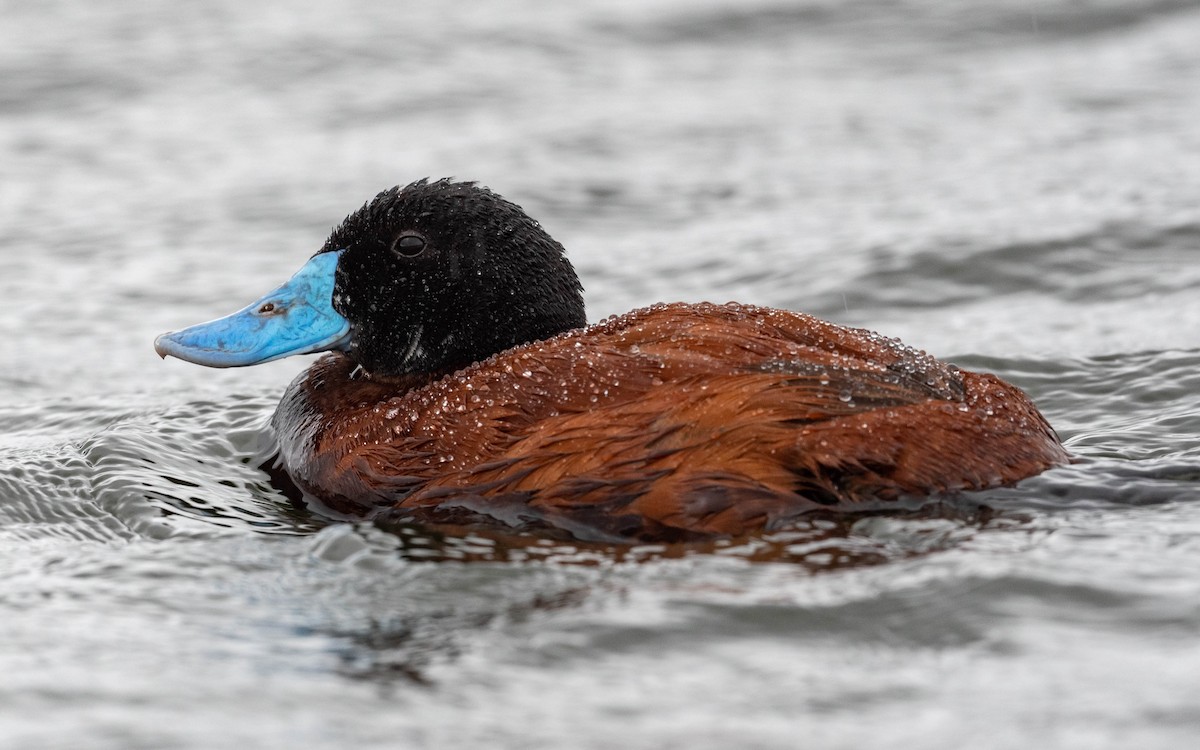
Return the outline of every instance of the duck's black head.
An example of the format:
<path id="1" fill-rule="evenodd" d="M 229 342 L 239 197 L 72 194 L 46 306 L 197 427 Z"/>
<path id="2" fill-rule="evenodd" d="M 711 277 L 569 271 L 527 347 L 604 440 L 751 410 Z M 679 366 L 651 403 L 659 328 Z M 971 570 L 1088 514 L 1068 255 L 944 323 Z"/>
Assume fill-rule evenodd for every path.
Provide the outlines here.
<path id="1" fill-rule="evenodd" d="M 321 252 L 341 252 L 333 295 L 333 308 L 353 325 L 349 354 L 368 372 L 395 374 L 456 369 L 513 346 L 546 338 L 585 324 L 581 284 L 562 247 L 518 206 L 488 190 L 470 183 L 422 181 L 383 192 L 343 221 L 326 242 Z"/>
<path id="2" fill-rule="evenodd" d="M 319 252 L 287 283 L 234 315 L 158 337 L 156 351 L 210 366 L 250 365 L 294 354 L 337 349 L 345 351 L 369 374 L 447 373 L 519 344 L 543 339 L 585 324 L 581 285 L 561 246 L 518 206 L 473 183 L 423 180 L 380 193 L 336 228 Z"/>

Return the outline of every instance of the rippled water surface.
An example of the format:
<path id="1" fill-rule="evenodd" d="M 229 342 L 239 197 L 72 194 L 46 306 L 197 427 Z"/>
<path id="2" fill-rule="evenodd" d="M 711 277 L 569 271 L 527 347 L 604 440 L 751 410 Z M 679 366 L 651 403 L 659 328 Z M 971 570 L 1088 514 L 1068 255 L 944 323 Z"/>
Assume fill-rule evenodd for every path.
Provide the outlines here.
<path id="1" fill-rule="evenodd" d="M 1200 7 L 1176 0 L 743 2 L 733 0 L 482 4 L 64 2 L 0 2 L 0 336 L 0 746 L 17 748 L 670 747 L 1191 747 L 1200 733 L 1200 44 Z M 1080 461 L 1011 488 L 886 516 L 816 521 L 794 531 L 700 548 L 614 550 L 327 522 L 283 498 L 256 467 L 267 416 L 302 360 L 221 372 L 156 359 L 154 334 L 237 308 L 283 280 L 319 247 L 330 227 L 380 189 L 427 175 L 476 179 L 520 203 L 566 245 L 585 283 L 591 319 L 659 300 L 733 299 L 796 309 L 888 333 L 969 368 L 992 370 L 1028 389 Z"/>

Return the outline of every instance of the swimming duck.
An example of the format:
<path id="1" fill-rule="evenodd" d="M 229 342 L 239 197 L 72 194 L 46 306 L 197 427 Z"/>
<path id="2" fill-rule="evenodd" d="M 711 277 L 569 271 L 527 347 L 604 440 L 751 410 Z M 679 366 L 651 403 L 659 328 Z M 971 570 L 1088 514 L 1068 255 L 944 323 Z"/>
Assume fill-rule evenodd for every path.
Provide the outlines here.
<path id="1" fill-rule="evenodd" d="M 212 367 L 247 366 L 297 354 L 329 352 L 292 381 L 272 419 L 280 467 L 312 503 L 337 516 L 541 529 L 582 539 L 671 541 L 746 534 L 780 527 L 810 511 L 876 510 L 899 498 L 1003 486 L 1069 460 L 1053 430 L 1024 393 L 994 376 L 959 369 L 876 333 L 832 324 L 801 313 L 739 304 L 659 304 L 586 326 L 581 284 L 562 247 L 517 205 L 474 183 L 423 180 L 382 192 L 339 225 L 316 254 L 285 284 L 231 316 L 159 336 L 157 353 Z"/>

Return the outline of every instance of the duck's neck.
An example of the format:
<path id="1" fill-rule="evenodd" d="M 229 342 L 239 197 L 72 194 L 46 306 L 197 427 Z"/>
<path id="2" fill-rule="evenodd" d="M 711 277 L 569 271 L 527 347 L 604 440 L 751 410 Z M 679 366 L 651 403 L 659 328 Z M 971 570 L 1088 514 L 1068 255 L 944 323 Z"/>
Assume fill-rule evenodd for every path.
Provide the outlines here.
<path id="1" fill-rule="evenodd" d="M 305 494 L 337 495 L 345 497 L 353 507 L 331 509 L 361 515 L 372 510 L 371 488 L 355 485 L 354 472 L 343 472 L 338 466 L 344 452 L 339 449 L 338 437 L 377 427 L 385 422 L 371 418 L 384 402 L 429 384 L 437 377 L 431 373 L 383 377 L 365 374 L 351 358 L 344 354 L 334 353 L 321 358 L 294 379 L 285 392 L 271 422 L 278 448 L 278 464 Z M 354 486 L 325 487 L 322 478 L 340 477 Z M 358 434 L 366 441 L 373 436 Z"/>
<path id="2" fill-rule="evenodd" d="M 298 409 L 303 413 L 277 415 L 276 421 L 282 418 L 297 423 L 318 416 L 327 423 L 332 415 L 351 413 L 432 383 L 445 374 L 428 372 L 391 375 L 367 371 L 344 353 L 332 353 L 319 359 L 293 381 L 284 396 L 279 411 Z"/>

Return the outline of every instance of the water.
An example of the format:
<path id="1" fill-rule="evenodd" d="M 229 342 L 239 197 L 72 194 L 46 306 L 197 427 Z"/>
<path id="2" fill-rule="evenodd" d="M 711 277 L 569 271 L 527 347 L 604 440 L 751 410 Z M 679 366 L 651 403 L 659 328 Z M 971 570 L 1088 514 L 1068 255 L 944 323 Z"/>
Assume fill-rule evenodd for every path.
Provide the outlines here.
<path id="1" fill-rule="evenodd" d="M 0 31 L 0 335 L 0 746 L 17 748 L 396 747 L 1190 747 L 1200 728 L 1200 180 L 1200 7 L 1167 0 L 1073 2 L 608 2 L 487 4 L 107 3 L 3 3 Z M 380 189 L 427 175 L 478 179 L 523 205 L 567 246 L 585 282 L 591 319 L 664 299 L 734 299 L 797 309 L 891 334 L 964 366 L 992 370 L 1028 389 L 1080 460 L 1029 482 L 920 514 L 865 519 L 683 554 L 643 548 L 624 555 L 554 544 L 508 549 L 487 538 L 441 539 L 422 531 L 327 523 L 289 504 L 254 467 L 264 422 L 301 359 L 225 373 L 157 360 L 149 344 L 157 333 L 236 309 L 292 274 L 343 216 Z"/>

